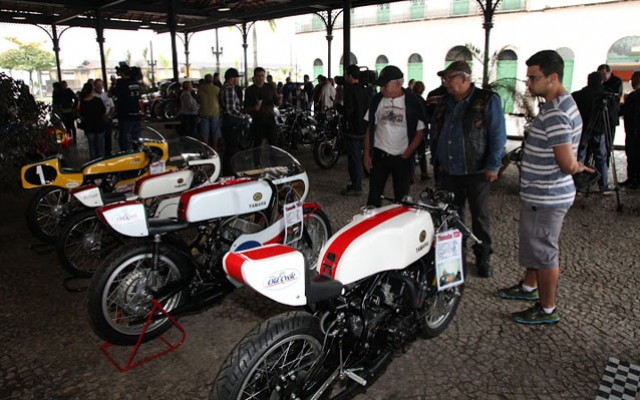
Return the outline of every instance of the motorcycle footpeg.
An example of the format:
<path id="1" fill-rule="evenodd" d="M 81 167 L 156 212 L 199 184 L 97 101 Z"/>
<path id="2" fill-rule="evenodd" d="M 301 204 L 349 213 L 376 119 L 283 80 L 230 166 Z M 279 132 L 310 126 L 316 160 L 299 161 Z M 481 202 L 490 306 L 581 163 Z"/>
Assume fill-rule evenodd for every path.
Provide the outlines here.
<path id="1" fill-rule="evenodd" d="M 367 382 L 367 380 L 359 376 L 354 372 L 352 372 L 354 371 L 349 369 L 344 371 L 344 375 L 351 379 L 362 386 L 366 386 Z"/>

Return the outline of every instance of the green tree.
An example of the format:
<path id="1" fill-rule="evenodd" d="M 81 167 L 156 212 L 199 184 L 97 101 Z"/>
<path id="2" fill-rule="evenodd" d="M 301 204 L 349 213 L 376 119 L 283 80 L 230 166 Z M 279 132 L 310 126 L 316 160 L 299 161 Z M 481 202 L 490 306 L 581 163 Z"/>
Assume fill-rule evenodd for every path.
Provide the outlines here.
<path id="1" fill-rule="evenodd" d="M 40 48 L 43 43 L 33 42 L 24 43 L 14 37 L 5 37 L 5 39 L 18 46 L 16 49 L 11 49 L 0 54 L 0 67 L 7 69 L 10 71 L 16 70 L 27 71 L 29 74 L 29 85 L 33 88 L 33 72 L 51 69 L 55 66 L 55 57 L 52 53 Z"/>

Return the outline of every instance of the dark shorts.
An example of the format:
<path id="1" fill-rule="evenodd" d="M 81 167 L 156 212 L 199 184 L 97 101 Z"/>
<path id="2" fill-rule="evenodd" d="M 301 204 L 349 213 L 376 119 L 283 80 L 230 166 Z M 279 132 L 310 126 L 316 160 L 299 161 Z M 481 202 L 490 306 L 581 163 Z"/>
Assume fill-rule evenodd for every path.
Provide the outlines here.
<path id="1" fill-rule="evenodd" d="M 559 239 L 564 218 L 569 208 L 538 208 L 524 204 L 520 213 L 519 238 L 519 262 L 521 266 L 531 269 L 551 269 L 559 266 Z"/>

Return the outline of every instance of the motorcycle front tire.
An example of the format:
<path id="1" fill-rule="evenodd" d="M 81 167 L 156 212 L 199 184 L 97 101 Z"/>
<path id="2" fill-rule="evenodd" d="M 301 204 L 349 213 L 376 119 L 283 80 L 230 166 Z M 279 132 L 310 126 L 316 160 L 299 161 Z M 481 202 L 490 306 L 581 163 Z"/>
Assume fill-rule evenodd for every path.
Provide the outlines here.
<path id="1" fill-rule="evenodd" d="M 429 311 L 424 318 L 423 325 L 419 333 L 420 337 L 424 339 L 430 339 L 438 336 L 447 329 L 454 317 L 462 297 L 464 286 L 459 285 L 435 293 L 433 297 L 429 299 L 425 299 L 425 306 Z"/>
<path id="2" fill-rule="evenodd" d="M 69 193 L 67 189 L 55 186 L 47 186 L 42 188 L 38 189 L 27 205 L 26 214 L 27 225 L 30 231 L 38 238 L 46 242 L 54 244 L 62 228 L 62 223 L 66 213 L 63 208 L 69 201 Z"/>
<path id="3" fill-rule="evenodd" d="M 333 167 L 337 162 L 340 155 L 334 144 L 334 141 L 326 137 L 325 137 L 316 141 L 313 148 L 313 152 L 314 160 L 318 166 L 324 169 L 329 169 Z"/>
<path id="4" fill-rule="evenodd" d="M 249 332 L 234 348 L 221 367 L 215 380 L 209 396 L 209 400 L 236 400 L 248 398 L 260 393 L 260 398 L 270 398 L 269 395 L 276 395 L 276 389 L 270 383 L 281 381 L 279 398 L 309 398 L 313 393 L 303 392 L 304 377 L 309 372 L 300 365 L 312 365 L 315 360 L 322 356 L 323 335 L 317 318 L 305 312 L 291 312 L 270 318 Z"/>
<path id="5" fill-rule="evenodd" d="M 153 273 L 152 269 L 154 246 L 152 242 L 131 242 L 107 257 L 102 265 L 94 274 L 88 289 L 88 297 L 87 312 L 90 325 L 96 334 L 109 343 L 126 346 L 136 344 L 148 319 L 153 305 L 150 299 L 152 295 L 151 290 L 157 291 L 167 284 L 189 274 L 189 261 L 180 252 L 169 246 L 160 244 L 158 273 Z M 172 322 L 166 317 L 152 319 L 142 339 L 142 343 L 156 338 L 164 333 L 172 326 Z M 168 313 L 185 303 L 188 296 L 188 286 L 181 291 L 159 301 L 163 308 Z"/>

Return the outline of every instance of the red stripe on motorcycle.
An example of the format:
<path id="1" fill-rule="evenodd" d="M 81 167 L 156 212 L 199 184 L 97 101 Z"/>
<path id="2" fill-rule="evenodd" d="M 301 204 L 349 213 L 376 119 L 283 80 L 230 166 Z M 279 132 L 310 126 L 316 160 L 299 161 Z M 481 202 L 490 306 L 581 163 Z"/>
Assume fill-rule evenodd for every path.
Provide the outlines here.
<path id="1" fill-rule="evenodd" d="M 228 253 L 225 258 L 224 261 L 226 269 L 226 273 L 233 278 L 243 284 L 245 283 L 242 274 L 242 267 L 247 258 L 238 253 Z"/>
<path id="2" fill-rule="evenodd" d="M 329 248 L 325 251 L 321 265 L 320 273 L 323 275 L 330 273 L 332 279 L 335 279 L 337 268 L 342 255 L 345 251 L 354 241 L 367 232 L 387 221 L 399 215 L 412 210 L 408 207 L 404 206 L 399 206 L 374 215 L 369 218 L 364 220 L 341 234 L 332 242 Z"/>
<path id="3" fill-rule="evenodd" d="M 279 244 L 281 245 L 275 245 L 265 246 L 245 251 L 241 253 L 248 259 L 253 260 L 260 260 L 285 254 L 291 253 L 297 251 L 292 248 L 285 245 Z"/>

